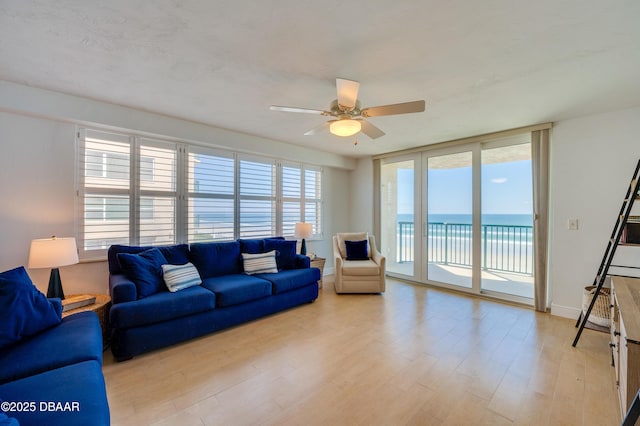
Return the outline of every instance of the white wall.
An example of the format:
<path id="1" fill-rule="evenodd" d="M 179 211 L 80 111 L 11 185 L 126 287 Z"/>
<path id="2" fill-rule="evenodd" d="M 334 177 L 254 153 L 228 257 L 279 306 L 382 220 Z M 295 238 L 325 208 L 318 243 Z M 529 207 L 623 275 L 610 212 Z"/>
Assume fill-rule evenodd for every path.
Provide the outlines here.
<path id="1" fill-rule="evenodd" d="M 640 156 L 640 106 L 636 108 L 589 116 L 559 122 L 554 125 L 552 137 L 551 162 L 551 226 L 550 245 L 551 255 L 549 276 L 551 291 L 552 314 L 577 318 L 581 304 L 582 288 L 592 284 L 605 250 L 635 166 Z M 620 247 L 615 260 L 616 264 L 634 264 L 640 267 L 640 248 Z M 571 231 L 567 229 L 568 218 L 579 218 L 579 230 Z M 635 215 L 640 210 L 634 206 Z"/>
<path id="2" fill-rule="evenodd" d="M 349 175 L 346 169 L 356 166 L 353 159 L 256 137 L 95 101 L 0 81 L 0 144 L 2 151 L 0 158 L 0 197 L 2 204 L 0 211 L 0 271 L 27 264 L 30 242 L 34 238 L 74 235 L 75 171 L 75 133 L 76 123 L 110 126 L 142 132 L 188 140 L 193 140 L 227 148 L 299 161 L 312 162 L 323 166 L 325 179 L 323 192 L 324 202 L 324 240 L 308 242 L 308 250 L 326 258 L 328 271 L 332 271 L 331 251 L 331 236 L 339 230 L 348 228 L 348 215 L 345 210 L 349 203 Z M 66 294 L 95 292 L 104 293 L 108 291 L 108 276 L 106 260 L 69 266 L 60 268 L 62 282 Z M 46 291 L 50 270 L 28 270 L 38 289 Z"/>
<path id="3" fill-rule="evenodd" d="M 324 274 L 328 275 L 334 273 L 334 266 L 332 244 L 332 236 L 337 232 L 341 232 L 349 228 L 349 211 L 350 193 L 349 186 L 350 174 L 348 170 L 335 169 L 331 169 L 329 173 L 325 172 L 324 177 L 323 199 L 324 201 L 323 209 L 325 222 L 323 235 L 324 239 L 321 241 L 308 241 L 307 246 L 308 252 L 314 253 L 321 257 L 327 258 L 324 270 Z"/>
<path id="4" fill-rule="evenodd" d="M 0 145 L 2 149 L 0 160 L 0 197 L 2 204 L 0 211 L 0 271 L 27 264 L 31 239 L 44 238 L 53 236 L 74 236 L 74 204 L 75 200 L 74 185 L 75 149 L 74 126 L 70 124 L 0 112 Z M 62 267 L 60 273 L 66 294 L 86 292 L 105 292 L 107 285 L 107 270 L 105 262 Z M 46 291 L 50 270 L 40 269 L 28 271 L 39 289 Z"/>
<path id="5" fill-rule="evenodd" d="M 366 231 L 376 236 L 376 241 L 379 245 L 380 237 L 374 233 L 373 224 L 373 216 L 374 212 L 373 205 L 373 193 L 374 189 L 373 184 L 373 160 L 369 157 L 359 159 L 356 164 L 356 169 L 350 172 L 350 183 L 349 187 L 350 191 L 349 216 L 349 228 L 342 230 L 345 232 L 355 232 Z"/>

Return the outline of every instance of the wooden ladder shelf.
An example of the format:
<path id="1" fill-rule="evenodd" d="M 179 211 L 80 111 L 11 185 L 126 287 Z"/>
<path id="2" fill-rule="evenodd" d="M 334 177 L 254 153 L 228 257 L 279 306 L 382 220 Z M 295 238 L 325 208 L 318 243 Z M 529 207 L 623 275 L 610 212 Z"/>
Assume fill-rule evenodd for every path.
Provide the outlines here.
<path id="1" fill-rule="evenodd" d="M 576 324 L 579 328 L 572 345 L 574 348 L 578 342 L 602 288 L 624 231 L 635 200 L 638 195 L 640 187 L 640 159 L 637 164 L 619 213 L 603 257 L 592 285 L 596 287 L 595 292 L 586 312 L 581 314 Z"/>

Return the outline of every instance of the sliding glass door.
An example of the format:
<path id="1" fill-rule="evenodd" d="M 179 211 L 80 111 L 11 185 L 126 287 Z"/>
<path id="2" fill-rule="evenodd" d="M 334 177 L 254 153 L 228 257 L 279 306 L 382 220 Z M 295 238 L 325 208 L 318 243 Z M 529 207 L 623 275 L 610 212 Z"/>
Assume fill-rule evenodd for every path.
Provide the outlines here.
<path id="1" fill-rule="evenodd" d="M 427 279 L 454 286 L 472 288 L 473 242 L 472 222 L 473 216 L 473 183 L 472 166 L 473 154 L 470 150 L 457 153 L 433 156 L 426 154 L 426 198 L 427 202 L 426 229 L 426 249 Z"/>
<path id="2" fill-rule="evenodd" d="M 386 257 L 386 267 L 388 272 L 410 277 L 414 277 L 415 240 L 414 205 L 415 177 L 414 173 L 415 162 L 412 158 L 397 161 L 382 163 L 381 168 L 381 218 L 382 228 L 379 242 L 383 253 Z"/>
<path id="3" fill-rule="evenodd" d="M 534 294 L 533 279 L 533 221 L 531 143 L 522 143 L 495 147 L 495 144 L 488 144 L 482 148 L 482 225 L 481 234 L 482 242 L 481 289 L 485 292 L 495 292 L 532 299 Z"/>
<path id="4" fill-rule="evenodd" d="M 496 140 L 484 141 L 381 160 L 380 176 L 381 224 L 380 246 L 387 259 L 387 271 L 392 275 L 478 294 L 482 293 L 519 302 L 533 303 L 533 235 L 531 146 L 529 133 Z"/>

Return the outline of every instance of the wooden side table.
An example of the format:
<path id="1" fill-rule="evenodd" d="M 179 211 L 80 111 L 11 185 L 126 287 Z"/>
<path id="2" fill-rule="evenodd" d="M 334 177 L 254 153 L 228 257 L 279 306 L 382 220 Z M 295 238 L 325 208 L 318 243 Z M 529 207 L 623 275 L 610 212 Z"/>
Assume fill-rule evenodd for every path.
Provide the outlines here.
<path id="1" fill-rule="evenodd" d="M 109 295 L 103 294 L 87 294 L 87 295 L 96 297 L 95 303 L 63 312 L 61 317 L 65 317 L 79 312 L 90 311 L 96 312 L 100 321 L 103 337 L 103 342 L 107 342 L 108 317 L 111 304 L 111 299 Z M 68 297 L 77 296 L 75 295 L 69 295 Z"/>
<path id="2" fill-rule="evenodd" d="M 320 279 L 318 283 L 319 284 L 319 288 L 322 288 L 323 284 L 323 271 L 326 260 L 326 258 L 316 257 L 310 261 L 310 265 L 311 267 L 315 267 L 320 269 L 320 275 L 321 273 Z"/>

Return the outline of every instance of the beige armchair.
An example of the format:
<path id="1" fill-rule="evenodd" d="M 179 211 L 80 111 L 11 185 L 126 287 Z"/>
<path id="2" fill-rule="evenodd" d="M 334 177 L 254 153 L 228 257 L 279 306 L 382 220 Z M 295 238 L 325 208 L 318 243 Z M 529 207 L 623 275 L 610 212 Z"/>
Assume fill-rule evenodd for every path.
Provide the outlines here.
<path id="1" fill-rule="evenodd" d="M 335 278 L 334 285 L 336 293 L 379 293 L 385 291 L 385 268 L 386 260 L 384 256 L 377 250 L 374 237 L 363 232 L 361 233 L 338 233 L 333 238 L 333 247 L 335 270 Z M 345 241 L 361 241 L 368 240 L 368 251 L 369 259 L 365 260 L 346 260 L 346 246 Z"/>

